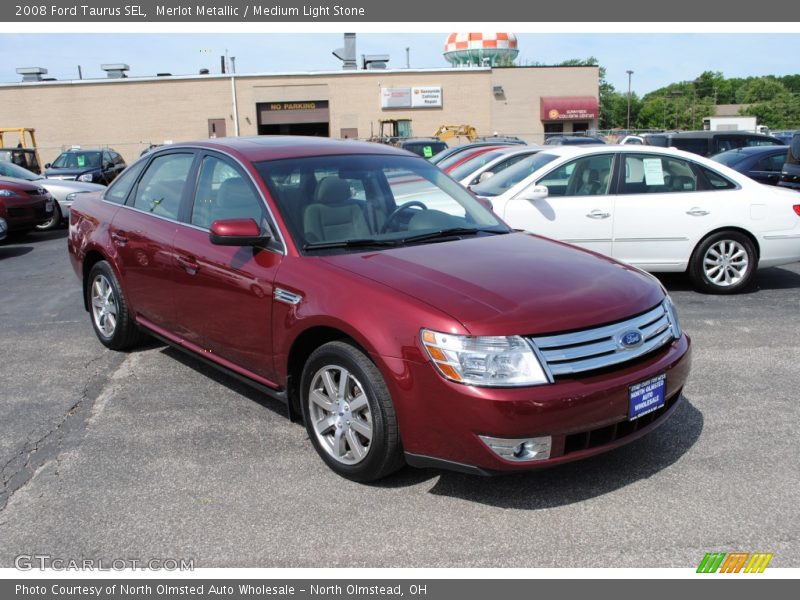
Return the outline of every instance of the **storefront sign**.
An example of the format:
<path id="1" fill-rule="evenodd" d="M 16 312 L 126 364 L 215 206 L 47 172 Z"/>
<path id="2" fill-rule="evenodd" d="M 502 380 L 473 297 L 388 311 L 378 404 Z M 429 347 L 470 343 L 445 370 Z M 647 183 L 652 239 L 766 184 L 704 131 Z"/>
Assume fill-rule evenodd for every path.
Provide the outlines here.
<path id="1" fill-rule="evenodd" d="M 381 108 L 385 109 L 390 108 L 441 108 L 443 104 L 442 99 L 442 88 L 439 86 L 417 86 L 419 87 L 399 88 L 381 88 Z"/>
<path id="2" fill-rule="evenodd" d="M 541 97 L 541 121 L 584 121 L 598 118 L 599 110 L 598 102 L 597 98 L 590 96 L 577 96 L 573 97 Z"/>

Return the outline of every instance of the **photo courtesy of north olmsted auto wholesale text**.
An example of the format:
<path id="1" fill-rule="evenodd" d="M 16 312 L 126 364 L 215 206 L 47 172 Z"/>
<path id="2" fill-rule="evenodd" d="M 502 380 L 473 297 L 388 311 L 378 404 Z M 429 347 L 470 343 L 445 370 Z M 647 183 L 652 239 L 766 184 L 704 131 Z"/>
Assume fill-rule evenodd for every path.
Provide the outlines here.
<path id="1" fill-rule="evenodd" d="M 800 454 L 794 442 L 800 409 L 800 70 L 792 50 L 800 41 L 800 8 L 768 0 L 760 5 L 676 2 L 656 7 L 626 0 L 570 6 L 463 2 L 141 2 L 52 0 L 0 6 L 0 246 L 0 596 L 27 600 L 258 598 L 350 600 L 418 597 L 435 600 L 552 595 L 673 598 L 713 586 L 716 594 L 778 597 L 800 575 Z"/>

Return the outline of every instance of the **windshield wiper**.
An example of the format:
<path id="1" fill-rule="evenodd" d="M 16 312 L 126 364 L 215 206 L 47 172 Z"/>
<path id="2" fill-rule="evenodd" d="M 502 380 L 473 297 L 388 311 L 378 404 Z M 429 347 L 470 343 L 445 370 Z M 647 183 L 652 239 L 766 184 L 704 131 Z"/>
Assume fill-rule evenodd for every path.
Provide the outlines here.
<path id="1" fill-rule="evenodd" d="M 454 227 L 420 234 L 403 238 L 397 241 L 404 244 L 422 242 L 443 238 L 456 237 L 464 235 L 475 235 L 479 233 L 504 234 L 509 233 L 509 230 L 488 228 L 474 228 Z"/>
<path id="2" fill-rule="evenodd" d="M 354 239 L 326 242 L 320 242 L 306 243 L 303 247 L 304 250 L 330 249 L 340 248 L 361 247 L 395 247 L 404 240 L 380 240 L 368 238 L 360 238 Z"/>

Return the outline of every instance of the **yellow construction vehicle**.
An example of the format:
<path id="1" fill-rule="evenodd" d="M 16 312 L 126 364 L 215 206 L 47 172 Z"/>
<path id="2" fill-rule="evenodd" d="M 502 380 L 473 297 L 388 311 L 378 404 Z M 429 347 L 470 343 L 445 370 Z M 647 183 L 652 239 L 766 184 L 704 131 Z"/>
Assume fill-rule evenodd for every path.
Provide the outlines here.
<path id="1" fill-rule="evenodd" d="M 31 128 L 0 128 L 0 161 L 9 161 L 27 169 L 37 174 L 41 174 L 41 163 L 35 138 L 35 129 Z M 15 134 L 16 145 L 11 141 L 7 146 L 6 142 L 9 134 Z"/>
<path id="2" fill-rule="evenodd" d="M 379 134 L 370 136 L 369 141 L 395 145 L 402 139 L 411 137 L 411 119 L 386 119 L 384 120 L 379 120 Z"/>
<path id="3" fill-rule="evenodd" d="M 463 125 L 441 125 L 434 134 L 434 137 L 438 137 L 442 141 L 455 137 L 466 137 L 469 141 L 473 141 L 479 137 L 476 130 L 473 126 L 461 124 Z"/>

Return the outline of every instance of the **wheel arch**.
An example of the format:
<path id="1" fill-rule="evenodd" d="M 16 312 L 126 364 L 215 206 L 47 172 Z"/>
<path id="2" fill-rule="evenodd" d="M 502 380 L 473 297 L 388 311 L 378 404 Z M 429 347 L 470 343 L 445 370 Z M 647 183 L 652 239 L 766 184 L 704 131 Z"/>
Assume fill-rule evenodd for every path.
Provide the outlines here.
<path id="1" fill-rule="evenodd" d="M 720 226 L 711 231 L 708 232 L 698 240 L 692 250 L 690 258 L 689 265 L 691 264 L 691 260 L 694 256 L 700 246 L 710 237 L 717 234 L 730 231 L 742 234 L 750 240 L 753 245 L 756 255 L 756 260 L 760 259 L 760 246 L 756 237 L 748 230 L 742 227 L 736 226 Z"/>
<path id="2" fill-rule="evenodd" d="M 301 332 L 293 341 L 288 352 L 286 365 L 287 383 L 287 396 L 292 418 L 302 415 L 300 403 L 300 384 L 303 368 L 311 354 L 318 348 L 329 342 L 336 341 L 346 341 L 352 344 L 367 356 L 371 356 L 371 352 L 350 333 L 341 328 L 329 325 L 314 325 Z"/>

